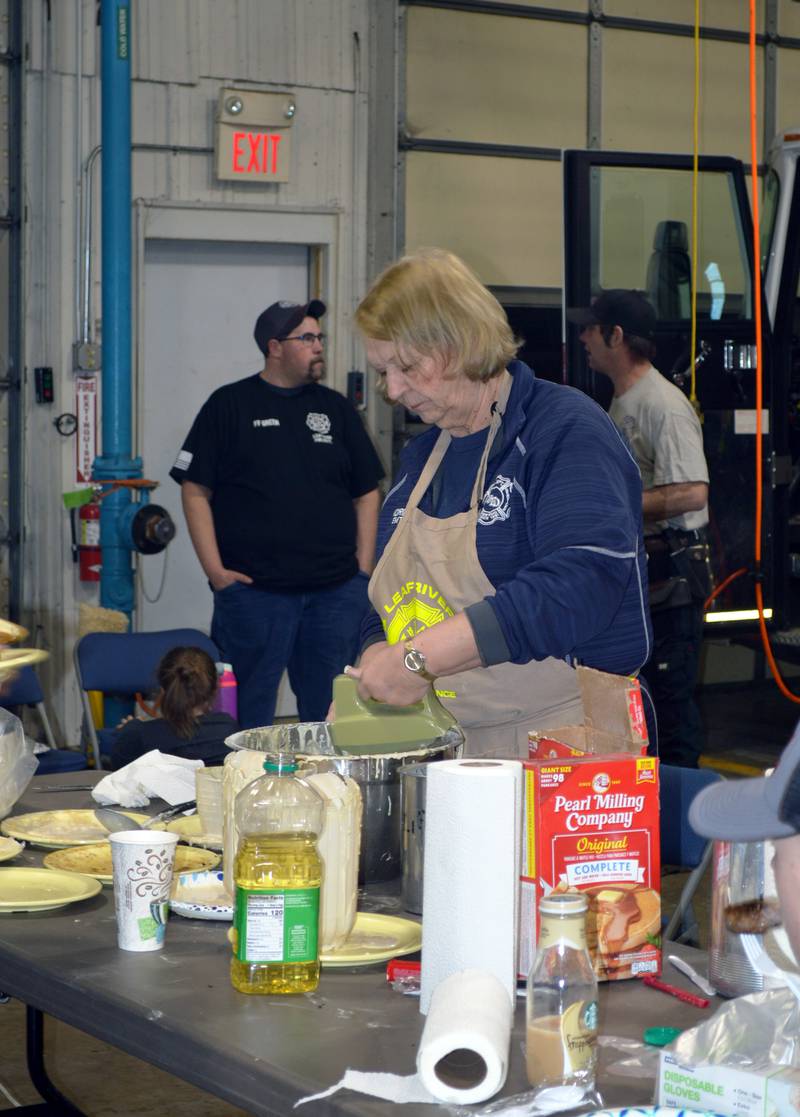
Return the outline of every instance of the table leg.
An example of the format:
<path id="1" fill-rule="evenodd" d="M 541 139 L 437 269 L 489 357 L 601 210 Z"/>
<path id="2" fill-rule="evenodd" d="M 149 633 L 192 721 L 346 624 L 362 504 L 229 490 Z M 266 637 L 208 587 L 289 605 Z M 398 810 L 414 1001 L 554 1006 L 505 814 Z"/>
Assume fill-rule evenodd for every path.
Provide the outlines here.
<path id="1" fill-rule="evenodd" d="M 84 1113 L 64 1097 L 52 1082 L 47 1072 L 44 1061 L 44 1036 L 43 1013 L 27 1004 L 26 1009 L 26 1048 L 28 1069 L 32 1083 L 43 1099 L 43 1103 L 18 1108 L 15 1114 L 45 1117 L 85 1117 Z"/>

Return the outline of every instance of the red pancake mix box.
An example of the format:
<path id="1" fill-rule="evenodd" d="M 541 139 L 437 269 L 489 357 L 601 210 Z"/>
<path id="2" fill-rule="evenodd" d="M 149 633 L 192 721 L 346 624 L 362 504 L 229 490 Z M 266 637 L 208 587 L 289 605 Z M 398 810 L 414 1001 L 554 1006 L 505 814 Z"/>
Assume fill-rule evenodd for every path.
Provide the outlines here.
<path id="1" fill-rule="evenodd" d="M 576 890 L 588 893 L 587 938 L 598 980 L 616 980 L 661 972 L 661 924 L 658 759 L 626 754 L 553 758 L 524 761 L 524 797 L 519 973 L 526 976 L 535 952 L 538 929 L 538 901 L 549 893 Z"/>

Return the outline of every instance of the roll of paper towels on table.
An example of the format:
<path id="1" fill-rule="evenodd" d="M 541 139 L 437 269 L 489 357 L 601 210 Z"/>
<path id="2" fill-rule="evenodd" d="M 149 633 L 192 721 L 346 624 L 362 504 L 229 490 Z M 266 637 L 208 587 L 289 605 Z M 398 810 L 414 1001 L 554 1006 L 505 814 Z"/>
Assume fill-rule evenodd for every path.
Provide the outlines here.
<path id="1" fill-rule="evenodd" d="M 488 1100 L 503 1087 L 507 1074 L 513 1009 L 504 986 L 492 973 L 480 970 L 470 970 L 451 975 L 437 986 L 434 992 L 418 1050 L 417 1071 L 422 1084 L 432 1096 L 443 1102 L 470 1104 Z"/>
<path id="2" fill-rule="evenodd" d="M 328 1089 L 297 1100 L 294 1108 L 329 1097 L 342 1088 L 398 1103 L 471 1104 L 486 1101 L 502 1089 L 507 1076 L 511 1030 L 514 1010 L 503 985 L 491 972 L 470 970 L 451 975 L 436 988 L 418 1047 L 415 1074 L 406 1076 L 348 1068 L 340 1080 Z"/>
<path id="3" fill-rule="evenodd" d="M 475 969 L 492 972 L 505 990 L 512 1008 L 516 1002 L 517 937 L 521 823 L 522 766 L 518 761 L 464 759 L 438 762 L 428 767 L 426 799 L 421 986 L 420 1011 L 427 1014 L 435 988 L 456 972 Z"/>

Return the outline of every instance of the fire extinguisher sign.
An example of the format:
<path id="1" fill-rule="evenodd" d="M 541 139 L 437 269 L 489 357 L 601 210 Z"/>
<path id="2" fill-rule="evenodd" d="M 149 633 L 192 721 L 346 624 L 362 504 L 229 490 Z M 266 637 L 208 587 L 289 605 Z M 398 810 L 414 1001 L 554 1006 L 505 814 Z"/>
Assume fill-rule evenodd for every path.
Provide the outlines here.
<path id="1" fill-rule="evenodd" d="M 76 448 L 76 481 L 87 482 L 91 480 L 93 464 L 97 453 L 97 396 L 98 386 L 96 377 L 81 377 L 76 380 L 77 441 Z"/>

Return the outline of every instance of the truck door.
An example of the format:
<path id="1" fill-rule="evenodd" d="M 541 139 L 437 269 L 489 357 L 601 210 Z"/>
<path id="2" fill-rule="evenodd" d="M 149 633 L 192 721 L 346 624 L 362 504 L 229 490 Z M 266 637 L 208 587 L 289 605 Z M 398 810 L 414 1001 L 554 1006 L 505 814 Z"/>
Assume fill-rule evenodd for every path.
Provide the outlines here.
<path id="1" fill-rule="evenodd" d="M 709 529 L 715 585 L 743 566 L 752 571 L 755 527 L 755 338 L 751 217 L 743 167 L 739 160 L 705 156 L 699 160 L 696 385 L 709 473 Z M 692 221 L 692 157 L 568 150 L 564 154 L 565 257 L 564 306 L 586 306 L 605 289 L 633 288 L 647 294 L 658 315 L 655 366 L 688 395 L 691 389 Z M 765 609 L 783 611 L 788 556 L 783 545 L 776 551 L 773 525 L 785 496 L 788 478 L 775 477 L 773 468 L 776 431 L 773 415 L 771 332 L 764 313 L 763 473 L 762 566 Z M 753 629 L 755 622 L 755 602 L 751 574 L 737 577 L 707 612 L 707 631 L 728 635 Z M 612 391 L 608 380 L 588 368 L 577 327 L 564 322 L 565 379 L 607 406 Z"/>

